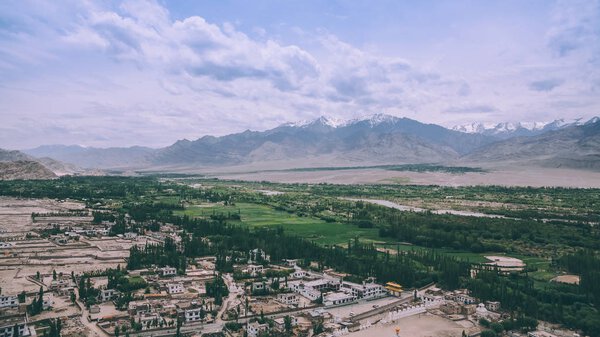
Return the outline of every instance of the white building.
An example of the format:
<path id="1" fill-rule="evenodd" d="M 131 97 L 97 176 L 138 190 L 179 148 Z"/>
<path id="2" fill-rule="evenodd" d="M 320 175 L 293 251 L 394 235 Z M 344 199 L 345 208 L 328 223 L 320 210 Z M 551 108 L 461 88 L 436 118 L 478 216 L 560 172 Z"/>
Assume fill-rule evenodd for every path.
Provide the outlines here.
<path id="1" fill-rule="evenodd" d="M 270 260 L 270 256 L 265 253 L 264 250 L 256 248 L 257 249 L 250 250 L 249 253 L 249 263 L 259 263 L 263 261 L 268 261 Z"/>
<path id="2" fill-rule="evenodd" d="M 184 287 L 182 283 L 171 283 L 167 284 L 167 292 L 170 294 L 179 294 L 184 292 Z"/>
<path id="3" fill-rule="evenodd" d="M 16 324 L 18 331 L 18 336 L 23 337 L 27 337 L 31 336 L 36 332 L 27 325 L 27 320 L 25 315 L 14 315 L 0 318 L 0 337 L 14 337 L 14 328 Z"/>
<path id="4" fill-rule="evenodd" d="M 459 303 L 466 304 L 472 304 L 476 303 L 476 299 L 470 296 L 465 292 L 456 292 L 455 295 L 454 300 Z"/>
<path id="5" fill-rule="evenodd" d="M 356 297 L 349 293 L 339 292 L 334 292 L 336 293 L 331 293 L 324 296 L 324 302 L 323 300 L 324 305 L 329 306 L 347 304 L 355 301 Z"/>
<path id="6" fill-rule="evenodd" d="M 252 277 L 256 276 L 260 274 L 264 271 L 264 267 L 261 265 L 255 265 L 251 264 L 247 266 L 247 271 Z"/>
<path id="7" fill-rule="evenodd" d="M 278 301 L 283 304 L 288 305 L 298 305 L 299 301 L 299 297 L 294 293 L 281 293 L 277 295 L 277 301 Z"/>
<path id="8" fill-rule="evenodd" d="M 280 331 L 284 331 L 285 329 L 285 318 L 281 317 L 280 318 L 276 318 L 273 320 L 275 324 L 274 326 L 276 329 Z M 297 325 L 298 325 L 298 320 L 297 318 L 293 316 L 289 316 L 291 321 L 291 326 L 293 327 Z"/>
<path id="9" fill-rule="evenodd" d="M 198 308 L 193 308 L 187 309 L 184 311 L 185 321 L 188 322 L 192 322 L 201 320 L 201 314 L 202 308 L 200 307 L 196 307 Z"/>
<path id="10" fill-rule="evenodd" d="M 12 246 L 12 244 L 8 242 L 0 242 L 0 249 L 5 248 L 11 248 Z"/>
<path id="11" fill-rule="evenodd" d="M 48 296 L 44 296 L 43 301 L 43 310 L 49 310 L 54 304 L 55 303 L 52 295 L 46 295 Z"/>
<path id="12" fill-rule="evenodd" d="M 58 290 L 63 288 L 74 287 L 74 283 L 69 279 L 60 279 L 56 280 L 52 280 L 50 285 L 49 288 L 51 290 Z"/>
<path id="13" fill-rule="evenodd" d="M 101 290 L 98 296 L 100 302 L 104 302 L 113 300 L 114 298 L 118 296 L 119 292 L 118 290 L 112 289 L 104 289 L 102 290 Z"/>
<path id="14" fill-rule="evenodd" d="M 137 238 L 138 234 L 134 232 L 128 232 L 124 234 L 124 236 L 126 239 L 133 240 Z"/>
<path id="15" fill-rule="evenodd" d="M 307 286 L 301 281 L 291 281 L 289 282 L 288 283 L 288 288 L 293 291 L 313 301 L 317 300 L 321 295 L 321 292 L 309 286 Z"/>
<path id="16" fill-rule="evenodd" d="M 303 278 L 307 276 L 307 272 L 296 266 L 294 271 L 291 275 L 290 274 L 291 278 L 295 278 L 295 279 L 299 278 Z"/>
<path id="17" fill-rule="evenodd" d="M 260 333 L 268 330 L 268 324 L 260 324 L 257 322 L 253 322 L 248 325 L 248 336 L 253 337 L 257 337 Z"/>
<path id="18" fill-rule="evenodd" d="M 0 295 L 0 308 L 11 307 L 16 307 L 19 305 L 18 298 L 17 296 L 9 295 Z"/>
<path id="19" fill-rule="evenodd" d="M 485 307 L 489 310 L 494 312 L 498 312 L 500 309 L 500 302 L 494 301 L 486 301 L 485 303 Z"/>
<path id="20" fill-rule="evenodd" d="M 177 274 L 177 270 L 175 268 L 168 266 L 166 266 L 159 269 L 159 272 L 162 277 L 169 277 L 174 276 Z"/>
<path id="21" fill-rule="evenodd" d="M 387 292 L 384 286 L 372 282 L 368 283 L 359 284 L 350 282 L 343 281 L 340 291 L 341 290 L 352 295 L 357 298 L 362 298 L 367 299 L 381 297 L 387 295 Z"/>
<path id="22" fill-rule="evenodd" d="M 290 267 L 296 267 L 297 265 L 298 260 L 296 259 L 285 259 L 284 261 L 285 265 L 289 266 Z"/>

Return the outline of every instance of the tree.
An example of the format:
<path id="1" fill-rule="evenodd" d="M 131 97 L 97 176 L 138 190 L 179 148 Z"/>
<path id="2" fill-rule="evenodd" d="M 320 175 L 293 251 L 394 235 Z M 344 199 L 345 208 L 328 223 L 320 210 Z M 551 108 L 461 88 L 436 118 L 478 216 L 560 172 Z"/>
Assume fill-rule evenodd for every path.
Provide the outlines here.
<path id="1" fill-rule="evenodd" d="M 485 330 L 481 332 L 480 336 L 483 337 L 497 337 L 497 333 L 495 331 L 491 330 Z"/>
<path id="2" fill-rule="evenodd" d="M 495 322 L 494 322 L 490 324 L 490 328 L 496 332 L 496 333 L 501 334 L 504 329 L 503 325 L 499 323 Z"/>
<path id="3" fill-rule="evenodd" d="M 286 332 L 291 333 L 292 329 L 292 320 L 290 316 L 288 315 L 287 314 L 284 318 L 284 322 L 285 330 Z"/>
<path id="4" fill-rule="evenodd" d="M 22 292 L 18 294 L 18 299 L 19 303 L 25 303 L 26 299 L 26 295 L 25 291 L 22 291 Z"/>
<path id="5" fill-rule="evenodd" d="M 177 321 L 177 325 L 175 337 L 181 337 L 181 330 L 180 332 L 181 326 L 181 321 L 178 317 Z"/>
<path id="6" fill-rule="evenodd" d="M 76 296 L 74 292 L 73 291 L 70 295 L 70 301 L 73 303 L 77 302 L 76 301 Z"/>
<path id="7" fill-rule="evenodd" d="M 56 280 L 57 279 L 57 275 L 56 270 L 53 270 L 53 274 L 52 274 L 53 276 L 53 280 Z"/>
<path id="8" fill-rule="evenodd" d="M 15 324 L 13 328 L 13 332 L 12 336 L 15 337 L 19 337 L 20 335 L 19 331 L 19 327 L 18 324 Z"/>

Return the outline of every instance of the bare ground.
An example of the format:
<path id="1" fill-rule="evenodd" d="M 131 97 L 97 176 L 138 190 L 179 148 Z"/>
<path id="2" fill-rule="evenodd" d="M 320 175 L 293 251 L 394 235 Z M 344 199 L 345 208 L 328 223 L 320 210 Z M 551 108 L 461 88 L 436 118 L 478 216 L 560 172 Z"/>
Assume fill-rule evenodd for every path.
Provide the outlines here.
<path id="1" fill-rule="evenodd" d="M 525 168 L 496 168 L 484 173 L 471 172 L 462 174 L 455 174 L 439 172 L 417 172 L 395 171 L 380 169 L 334 170 L 312 171 L 277 171 L 238 173 L 213 173 L 209 175 L 222 179 L 230 179 L 250 181 L 268 181 L 286 183 L 325 183 L 348 184 L 405 184 L 428 185 L 457 186 L 480 185 L 529 186 L 537 187 L 550 186 L 592 188 L 600 188 L 600 172 L 569 169 L 562 169 L 523 167 Z"/>

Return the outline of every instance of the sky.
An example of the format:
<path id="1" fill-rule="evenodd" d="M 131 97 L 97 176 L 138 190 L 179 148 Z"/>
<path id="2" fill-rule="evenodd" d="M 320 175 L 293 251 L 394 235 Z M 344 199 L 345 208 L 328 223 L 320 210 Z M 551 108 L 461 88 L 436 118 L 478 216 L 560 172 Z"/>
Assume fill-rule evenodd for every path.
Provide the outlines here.
<path id="1" fill-rule="evenodd" d="M 163 147 L 181 139 L 196 139 L 205 135 L 222 135 L 249 130 L 265 130 L 287 122 L 312 119 L 324 115 L 344 120 L 381 113 L 447 126 L 477 122 L 550 121 L 556 119 L 590 118 L 600 114 L 600 0 L 567 1 L 535 0 L 470 0 L 409 1 L 383 0 L 195 1 L 174 0 L 90 1 L 72 0 L 50 1 L 0 0 L 0 148 L 23 149 L 46 144 L 75 144 L 98 147 L 133 146 Z"/>

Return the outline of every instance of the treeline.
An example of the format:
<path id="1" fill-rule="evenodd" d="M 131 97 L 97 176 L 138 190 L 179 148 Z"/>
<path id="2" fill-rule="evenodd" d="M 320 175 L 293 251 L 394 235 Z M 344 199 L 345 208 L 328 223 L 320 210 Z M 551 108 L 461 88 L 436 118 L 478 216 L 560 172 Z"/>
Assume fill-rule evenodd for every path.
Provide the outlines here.
<path id="1" fill-rule="evenodd" d="M 600 307 L 600 256 L 592 250 L 580 250 L 573 254 L 569 254 L 561 257 L 556 263 L 570 272 L 580 276 L 580 290 L 585 293 L 587 302 L 595 303 L 596 307 Z"/>
<path id="2" fill-rule="evenodd" d="M 594 337 L 600 336 L 600 315 L 597 309 L 589 304 L 589 296 L 579 286 L 554 283 L 548 283 L 541 286 L 536 286 L 533 280 L 528 276 L 514 273 L 503 277 L 496 269 L 481 270 L 475 279 L 468 279 L 467 286 L 474 296 L 483 301 L 500 301 L 503 309 L 511 312 L 513 316 L 522 315 L 556 323 L 560 323 L 570 328 L 580 329 L 587 335 Z"/>
<path id="3" fill-rule="evenodd" d="M 187 265 L 186 258 L 177 248 L 177 246 L 171 237 L 166 237 L 163 244 L 148 244 L 141 248 L 135 245 L 130 248 L 130 255 L 127 261 L 127 270 L 134 270 L 154 266 L 163 267 L 168 266 L 176 268 L 180 274 L 185 273 L 186 265 Z"/>
<path id="4" fill-rule="evenodd" d="M 324 247 L 302 238 L 286 235 L 282 228 L 259 228 L 254 230 L 209 219 L 193 219 L 185 217 L 171 217 L 170 222 L 186 230 L 179 250 L 171 242 L 164 245 L 150 245 L 143 248 L 131 247 L 128 269 L 134 269 L 157 265 L 182 266 L 185 258 L 212 255 L 221 256 L 218 270 L 225 270 L 228 266 L 225 256 L 234 252 L 245 252 L 255 248 L 263 249 L 275 261 L 286 259 L 306 259 L 316 262 L 322 268 L 331 267 L 363 278 L 374 276 L 381 282 L 393 281 L 401 283 L 406 287 L 419 287 L 432 282 L 438 282 L 452 289 L 460 286 L 462 278 L 468 277 L 471 264 L 427 250 L 420 250 L 383 254 L 377 251 L 373 245 L 361 243 L 357 240 L 350 242 L 347 249 L 338 246 Z M 228 260 L 233 261 L 235 256 Z"/>

